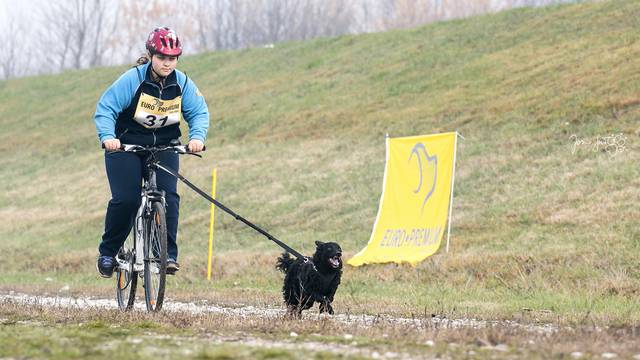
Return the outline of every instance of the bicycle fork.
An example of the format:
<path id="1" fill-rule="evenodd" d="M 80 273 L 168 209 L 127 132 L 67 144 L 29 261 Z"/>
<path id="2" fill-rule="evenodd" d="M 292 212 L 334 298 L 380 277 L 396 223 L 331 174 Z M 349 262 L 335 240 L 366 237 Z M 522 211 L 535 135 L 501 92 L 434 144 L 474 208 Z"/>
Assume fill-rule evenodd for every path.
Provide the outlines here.
<path id="1" fill-rule="evenodd" d="M 144 269 L 144 243 L 143 245 L 144 237 L 144 220 L 145 212 L 147 208 L 148 198 L 143 190 L 141 198 L 141 203 L 134 220 L 134 224 L 132 230 L 134 238 L 134 245 L 135 261 L 133 264 L 133 271 L 141 273 Z"/>
<path id="2" fill-rule="evenodd" d="M 143 190 L 141 204 L 136 215 L 133 231 L 134 231 L 135 247 L 135 262 L 133 265 L 133 270 L 141 273 L 144 269 L 145 261 L 145 247 L 144 240 L 152 234 L 145 234 L 151 230 L 149 227 L 150 222 L 144 220 L 150 220 L 152 214 L 151 209 L 153 203 L 160 202 L 166 209 L 166 205 L 164 195 L 164 191 L 149 191 Z M 149 251 L 153 251 L 150 248 Z M 156 254 L 151 255 L 155 256 Z"/>

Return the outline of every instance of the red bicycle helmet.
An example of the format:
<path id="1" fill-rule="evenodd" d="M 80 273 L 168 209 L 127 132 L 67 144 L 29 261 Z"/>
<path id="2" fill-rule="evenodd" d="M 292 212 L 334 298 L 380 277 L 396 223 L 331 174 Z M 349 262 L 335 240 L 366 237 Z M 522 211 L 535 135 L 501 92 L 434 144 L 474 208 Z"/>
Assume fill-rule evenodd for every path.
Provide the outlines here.
<path id="1" fill-rule="evenodd" d="M 146 48 L 152 55 L 159 54 L 169 56 L 180 56 L 182 52 L 182 45 L 175 31 L 167 27 L 159 27 L 161 28 L 156 28 L 150 33 L 146 42 Z"/>

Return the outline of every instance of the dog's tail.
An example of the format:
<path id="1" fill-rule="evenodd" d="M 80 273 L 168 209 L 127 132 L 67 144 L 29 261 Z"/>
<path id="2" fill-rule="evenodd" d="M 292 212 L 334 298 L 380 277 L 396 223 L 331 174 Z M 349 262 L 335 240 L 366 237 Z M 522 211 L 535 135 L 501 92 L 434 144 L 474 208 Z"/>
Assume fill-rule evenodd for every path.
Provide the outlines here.
<path id="1" fill-rule="evenodd" d="M 285 252 L 277 259 L 276 268 L 285 273 L 286 273 L 295 260 L 292 258 L 288 252 Z"/>

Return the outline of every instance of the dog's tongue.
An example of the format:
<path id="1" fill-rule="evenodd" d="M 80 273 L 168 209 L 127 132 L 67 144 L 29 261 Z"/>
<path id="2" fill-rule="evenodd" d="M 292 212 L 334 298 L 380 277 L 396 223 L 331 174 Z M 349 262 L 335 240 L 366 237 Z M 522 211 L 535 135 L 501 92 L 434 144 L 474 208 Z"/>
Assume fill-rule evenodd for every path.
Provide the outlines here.
<path id="1" fill-rule="evenodd" d="M 335 268 L 339 266 L 339 260 L 335 258 L 330 258 L 329 261 L 331 265 Z"/>

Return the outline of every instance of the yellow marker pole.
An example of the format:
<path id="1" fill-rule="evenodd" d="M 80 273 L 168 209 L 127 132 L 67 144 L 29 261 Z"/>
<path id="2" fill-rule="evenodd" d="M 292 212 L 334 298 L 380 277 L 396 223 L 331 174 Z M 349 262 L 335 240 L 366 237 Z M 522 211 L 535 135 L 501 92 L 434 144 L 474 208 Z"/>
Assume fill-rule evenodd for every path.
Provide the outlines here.
<path id="1" fill-rule="evenodd" d="M 214 220 L 215 209 L 215 205 L 211 204 L 210 226 L 208 252 L 208 261 L 207 276 L 207 280 L 211 280 L 212 270 L 212 264 L 213 242 Z M 211 193 L 213 198 L 215 199 L 216 189 L 216 180 L 217 170 L 215 167 L 212 172 L 212 191 Z"/>

